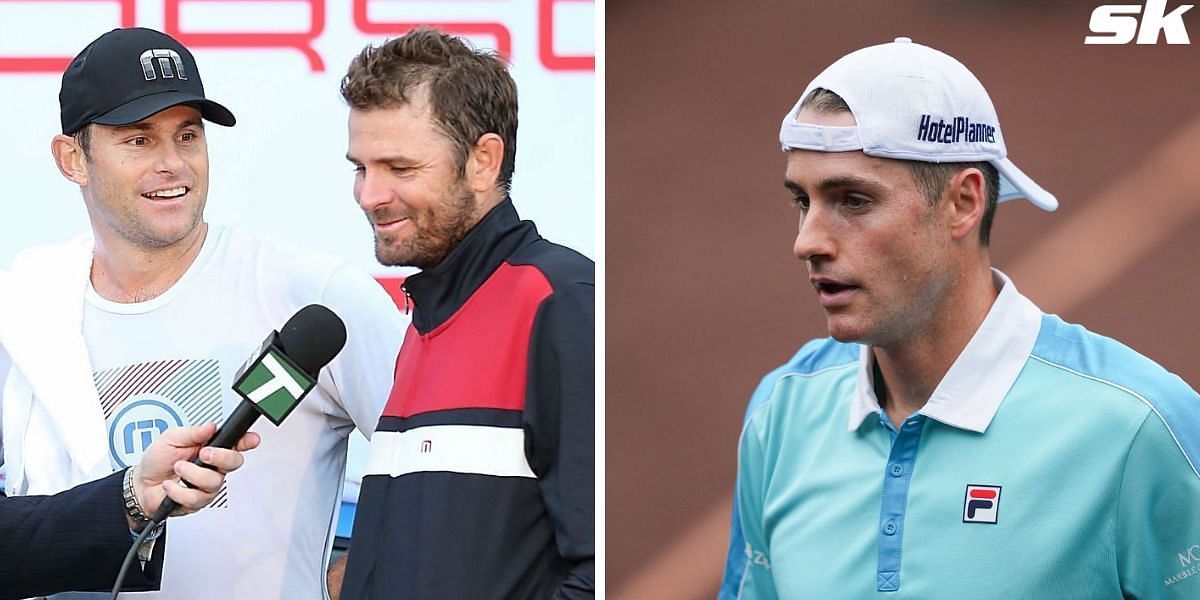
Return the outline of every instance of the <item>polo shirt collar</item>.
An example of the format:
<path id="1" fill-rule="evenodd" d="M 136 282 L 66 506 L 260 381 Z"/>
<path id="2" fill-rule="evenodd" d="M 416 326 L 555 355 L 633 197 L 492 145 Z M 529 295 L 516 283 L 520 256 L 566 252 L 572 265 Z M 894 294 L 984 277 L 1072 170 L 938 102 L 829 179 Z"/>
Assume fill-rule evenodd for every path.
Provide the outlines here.
<path id="1" fill-rule="evenodd" d="M 1027 361 L 1040 331 L 1042 312 L 1028 299 L 1021 295 L 1008 277 L 996 269 L 992 269 L 993 281 L 1000 292 L 983 322 L 947 372 L 919 414 L 951 426 L 980 433 L 984 432 Z M 861 345 L 856 389 L 850 409 L 848 431 L 856 431 L 870 414 L 883 414 L 872 385 L 874 358 L 869 346 Z"/>

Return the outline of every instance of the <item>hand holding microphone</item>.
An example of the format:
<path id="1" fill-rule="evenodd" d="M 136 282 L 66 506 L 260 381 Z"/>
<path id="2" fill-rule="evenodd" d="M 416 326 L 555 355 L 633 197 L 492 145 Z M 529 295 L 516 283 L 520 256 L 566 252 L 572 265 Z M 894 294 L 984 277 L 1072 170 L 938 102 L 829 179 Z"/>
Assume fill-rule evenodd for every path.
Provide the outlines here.
<path id="1" fill-rule="evenodd" d="M 285 323 L 280 332 L 271 332 L 258 351 L 236 376 L 233 388 L 243 400 L 206 445 L 217 448 L 232 448 L 260 416 L 264 415 L 278 426 L 316 384 L 320 369 L 329 363 L 345 345 L 346 333 L 344 324 L 338 316 L 324 306 L 313 304 L 302 308 Z M 151 520 L 159 524 L 180 506 L 168 497 L 155 512 Z M 209 467 L 197 457 L 192 463 L 200 466 Z"/>
<path id="2" fill-rule="evenodd" d="M 234 449 L 202 448 L 206 441 L 212 438 L 217 428 L 214 423 L 199 426 L 174 428 L 167 431 L 152 444 L 135 467 L 131 482 L 137 502 L 148 512 L 155 512 L 166 497 L 181 506 L 174 514 L 179 515 L 197 511 L 212 502 L 225 479 L 224 475 L 241 467 L 245 459 L 240 453 L 257 447 L 261 438 L 251 431 L 245 434 Z M 201 459 L 209 468 L 203 468 L 187 461 Z M 189 481 L 190 488 L 177 483 L 176 478 Z"/>
<path id="3" fill-rule="evenodd" d="M 219 449 L 231 449 L 242 440 L 237 449 L 248 449 L 258 445 L 257 435 L 246 433 L 260 415 L 264 415 L 276 425 L 280 424 L 316 384 L 320 370 L 340 352 L 346 341 L 345 325 L 338 316 L 324 306 L 313 304 L 302 308 L 285 323 L 280 332 L 271 332 L 260 348 L 236 375 L 233 389 L 243 400 L 204 446 Z M 115 581 L 111 598 L 116 598 L 139 547 L 156 526 L 172 514 L 184 514 L 180 509 L 181 500 L 189 512 L 198 508 L 195 504 L 206 497 L 210 502 L 221 483 L 212 484 L 224 476 L 189 467 L 197 466 L 218 471 L 233 464 L 226 461 L 229 457 L 218 452 L 214 465 L 198 456 L 191 461 L 192 465 L 171 463 L 185 484 L 191 480 L 184 475 L 198 479 L 197 485 L 179 485 L 161 479 L 161 502 L 128 553 Z M 154 475 L 148 478 L 146 473 L 134 473 L 135 495 L 141 502 L 146 496 L 145 484 L 160 481 Z M 139 478 L 143 489 L 139 494 L 136 489 Z M 147 511 L 153 507 L 142 504 Z M 206 433 L 212 425 L 203 428 Z M 240 463 L 240 455 L 234 462 Z"/>

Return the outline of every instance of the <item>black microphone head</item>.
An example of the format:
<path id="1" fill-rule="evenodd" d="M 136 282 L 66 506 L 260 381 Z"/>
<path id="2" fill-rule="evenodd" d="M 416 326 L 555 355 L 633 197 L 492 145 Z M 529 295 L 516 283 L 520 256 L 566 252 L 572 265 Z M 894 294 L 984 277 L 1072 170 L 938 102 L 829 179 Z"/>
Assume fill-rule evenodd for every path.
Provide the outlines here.
<path id="1" fill-rule="evenodd" d="M 326 307 L 318 304 L 313 304 L 304 307 L 295 313 L 283 326 L 279 334 L 278 345 L 291 360 L 315 379 L 318 375 L 319 371 L 335 357 L 345 345 L 347 335 L 344 323 L 336 314 Z"/>

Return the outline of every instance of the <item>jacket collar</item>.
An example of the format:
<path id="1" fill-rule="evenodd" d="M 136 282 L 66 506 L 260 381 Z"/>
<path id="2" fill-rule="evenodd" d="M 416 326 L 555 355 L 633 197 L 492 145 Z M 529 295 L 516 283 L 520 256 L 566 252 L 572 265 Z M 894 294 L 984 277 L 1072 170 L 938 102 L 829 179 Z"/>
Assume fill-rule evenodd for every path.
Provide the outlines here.
<path id="1" fill-rule="evenodd" d="M 437 266 L 410 276 L 404 281 L 404 290 L 412 299 L 415 305 L 412 323 L 419 333 L 426 334 L 439 326 L 457 312 L 482 284 L 516 249 L 538 237 L 536 228 L 532 222 L 521 221 L 511 200 L 506 198 L 486 214 L 463 239 Z"/>

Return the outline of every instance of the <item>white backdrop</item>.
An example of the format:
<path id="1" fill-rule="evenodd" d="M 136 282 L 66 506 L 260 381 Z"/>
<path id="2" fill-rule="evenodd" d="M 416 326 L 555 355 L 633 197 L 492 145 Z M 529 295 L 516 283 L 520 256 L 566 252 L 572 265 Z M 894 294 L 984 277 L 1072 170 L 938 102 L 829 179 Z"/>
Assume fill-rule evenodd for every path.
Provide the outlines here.
<path id="1" fill-rule="evenodd" d="M 232 109 L 239 122 L 234 128 L 208 125 L 211 183 L 206 214 L 211 222 L 239 225 L 262 236 L 292 241 L 345 256 L 378 276 L 389 272 L 374 261 L 370 230 L 351 195 L 352 169 L 345 159 L 347 110 L 337 90 L 348 61 L 365 45 L 399 35 L 416 23 L 427 23 L 470 38 L 476 45 L 508 52 L 521 99 L 518 150 L 512 195 L 521 216 L 536 221 L 544 236 L 594 257 L 594 6 L 590 0 L 183 0 L 0 0 L 0 140 L 0 267 L 8 266 L 18 250 L 35 243 L 65 239 L 88 229 L 79 189 L 59 175 L 48 152 L 51 138 L 59 132 L 57 95 L 65 63 L 99 34 L 122 25 L 146 26 L 170 33 L 190 48 L 198 61 L 208 96 Z"/>

